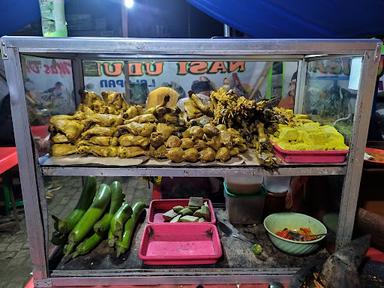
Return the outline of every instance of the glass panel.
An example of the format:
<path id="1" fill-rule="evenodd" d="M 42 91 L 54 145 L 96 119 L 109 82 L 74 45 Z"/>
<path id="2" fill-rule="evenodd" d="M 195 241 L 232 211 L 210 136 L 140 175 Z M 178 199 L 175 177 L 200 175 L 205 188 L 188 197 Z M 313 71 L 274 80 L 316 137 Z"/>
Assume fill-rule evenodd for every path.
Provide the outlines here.
<path id="1" fill-rule="evenodd" d="M 345 136 L 347 142 L 349 142 L 351 137 L 353 120 L 354 115 L 358 88 L 361 70 L 361 57 L 337 57 L 324 60 L 316 60 L 308 63 L 308 67 L 305 87 L 303 109 L 302 113 L 309 114 L 313 120 L 319 121 L 320 123 L 332 125 Z"/>
<path id="2" fill-rule="evenodd" d="M 57 59 L 45 58 L 25 55 L 21 55 L 21 59 L 26 96 L 30 122 L 31 126 L 47 125 L 49 116 L 59 114 L 72 114 L 75 110 L 75 105 L 72 67 L 71 60 L 63 59 Z"/>
<path id="3" fill-rule="evenodd" d="M 236 90 L 237 94 L 258 100 L 262 98 L 275 98 L 280 99 L 289 89 L 289 80 L 297 68 L 297 62 L 262 62 L 240 61 L 179 61 L 175 62 L 163 61 L 126 61 L 85 61 L 83 63 L 85 89 L 100 93 L 106 90 L 112 90 L 125 93 L 125 82 L 124 72 L 128 73 L 127 77 L 129 82 L 129 94 L 127 98 L 130 103 L 144 104 L 150 91 L 159 87 L 171 87 L 179 93 L 179 100 L 188 97 L 188 90 L 200 94 L 209 95 L 210 91 L 223 87 Z"/>

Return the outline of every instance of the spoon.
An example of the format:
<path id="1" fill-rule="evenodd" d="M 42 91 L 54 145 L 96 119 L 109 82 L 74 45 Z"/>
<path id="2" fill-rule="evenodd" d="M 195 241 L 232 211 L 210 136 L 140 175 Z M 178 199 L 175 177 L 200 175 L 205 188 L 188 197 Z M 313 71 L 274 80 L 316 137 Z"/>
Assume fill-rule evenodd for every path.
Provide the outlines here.
<path id="1" fill-rule="evenodd" d="M 316 234 L 310 235 L 316 238 L 320 238 L 320 237 L 329 235 L 329 233 L 323 233 L 319 234 Z"/>

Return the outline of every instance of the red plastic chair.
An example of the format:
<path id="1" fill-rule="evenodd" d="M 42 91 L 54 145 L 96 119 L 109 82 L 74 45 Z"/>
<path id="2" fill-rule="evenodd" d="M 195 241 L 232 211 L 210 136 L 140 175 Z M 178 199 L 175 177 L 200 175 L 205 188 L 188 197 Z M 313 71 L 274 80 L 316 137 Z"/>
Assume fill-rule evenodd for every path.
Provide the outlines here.
<path id="1" fill-rule="evenodd" d="M 0 147 L 0 165 L 1 185 L 3 192 L 4 198 L 4 202 L 5 214 L 9 216 L 11 208 L 12 207 L 14 219 L 18 227 L 18 220 L 16 208 L 16 202 L 14 198 L 11 182 L 11 180 L 7 172 L 18 164 L 17 152 L 15 147 Z M 19 201 L 19 206 L 22 206 L 22 201 Z"/>

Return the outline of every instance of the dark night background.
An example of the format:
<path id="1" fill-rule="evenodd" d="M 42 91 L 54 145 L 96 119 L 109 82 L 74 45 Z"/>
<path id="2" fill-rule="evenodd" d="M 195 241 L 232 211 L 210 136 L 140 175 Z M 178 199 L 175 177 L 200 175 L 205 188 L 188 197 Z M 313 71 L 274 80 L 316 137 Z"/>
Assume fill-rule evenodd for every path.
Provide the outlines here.
<path id="1" fill-rule="evenodd" d="M 217 21 L 190 5 L 184 0 L 135 0 L 134 8 L 127 10 L 128 16 L 128 37 L 177 37 L 208 38 L 216 36 L 223 36 L 223 24 Z M 85 36 L 122 37 L 121 17 L 122 19 L 121 0 L 67 0 L 65 3 L 65 12 L 69 36 Z M 41 35 L 41 25 L 39 20 L 12 34 L 15 35 L 32 35 L 37 36 Z"/>

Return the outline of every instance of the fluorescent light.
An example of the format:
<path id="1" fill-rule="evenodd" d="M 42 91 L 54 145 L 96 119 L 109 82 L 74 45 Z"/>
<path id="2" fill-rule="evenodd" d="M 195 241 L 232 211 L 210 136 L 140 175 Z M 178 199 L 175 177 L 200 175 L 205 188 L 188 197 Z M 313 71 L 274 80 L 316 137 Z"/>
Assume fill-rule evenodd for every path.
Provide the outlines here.
<path id="1" fill-rule="evenodd" d="M 124 0 L 124 4 L 127 9 L 131 9 L 134 5 L 134 0 Z"/>

